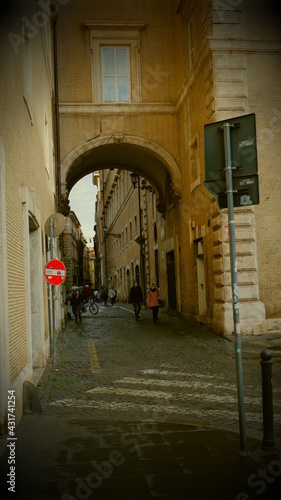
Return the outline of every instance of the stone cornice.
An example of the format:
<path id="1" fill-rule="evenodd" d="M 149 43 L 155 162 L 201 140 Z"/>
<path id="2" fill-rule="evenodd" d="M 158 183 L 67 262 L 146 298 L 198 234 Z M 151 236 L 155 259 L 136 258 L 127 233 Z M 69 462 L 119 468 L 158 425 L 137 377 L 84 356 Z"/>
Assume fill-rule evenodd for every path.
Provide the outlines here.
<path id="1" fill-rule="evenodd" d="M 256 52 L 267 53 L 275 53 L 277 54 L 281 52 L 281 40 L 273 40 L 254 38 L 244 38 L 228 39 L 221 37 L 209 36 L 208 39 L 210 46 L 211 51 L 232 51 L 248 53 Z"/>
<path id="2" fill-rule="evenodd" d="M 109 21 L 84 21 L 83 23 L 84 27 L 91 30 L 96 29 L 128 29 L 133 30 L 131 29 L 140 30 L 146 28 L 146 24 L 143 20 L 143 22 L 137 22 L 129 21 L 121 22 L 115 21 L 117 22 Z"/>
<path id="3" fill-rule="evenodd" d="M 142 113 L 161 114 L 175 114 L 175 106 L 171 103 L 166 104 L 158 103 L 120 104 L 104 104 L 82 103 L 62 103 L 59 107 L 60 114 L 78 114 L 82 115 L 86 114 L 95 114 L 112 115 L 112 113 L 117 114 L 138 114 Z"/>

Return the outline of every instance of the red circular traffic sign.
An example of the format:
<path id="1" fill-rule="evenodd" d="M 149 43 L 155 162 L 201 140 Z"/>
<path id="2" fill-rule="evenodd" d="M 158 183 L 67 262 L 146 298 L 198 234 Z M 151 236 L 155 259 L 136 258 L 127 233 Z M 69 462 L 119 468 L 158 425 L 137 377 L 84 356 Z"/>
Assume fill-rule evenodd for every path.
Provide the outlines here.
<path id="1" fill-rule="evenodd" d="M 52 285 L 57 286 L 61 285 L 64 281 L 66 277 L 66 269 L 64 263 L 57 259 L 52 259 L 46 264 L 45 269 L 45 277 L 48 282 Z"/>

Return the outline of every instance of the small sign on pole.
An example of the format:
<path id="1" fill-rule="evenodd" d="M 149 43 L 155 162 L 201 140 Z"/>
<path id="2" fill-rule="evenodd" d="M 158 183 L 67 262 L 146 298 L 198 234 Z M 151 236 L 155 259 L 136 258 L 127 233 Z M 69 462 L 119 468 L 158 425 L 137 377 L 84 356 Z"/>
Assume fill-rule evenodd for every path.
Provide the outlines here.
<path id="1" fill-rule="evenodd" d="M 66 269 L 64 263 L 57 259 L 52 259 L 46 264 L 45 269 L 45 277 L 48 283 L 54 286 L 58 286 L 62 284 L 64 281 L 66 277 Z"/>

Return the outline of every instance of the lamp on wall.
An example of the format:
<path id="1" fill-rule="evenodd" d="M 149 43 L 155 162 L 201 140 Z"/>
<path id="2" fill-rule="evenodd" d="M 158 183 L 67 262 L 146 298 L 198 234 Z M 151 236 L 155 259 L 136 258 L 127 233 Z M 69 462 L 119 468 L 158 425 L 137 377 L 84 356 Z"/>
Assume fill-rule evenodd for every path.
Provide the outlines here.
<path id="1" fill-rule="evenodd" d="M 105 234 L 105 236 L 110 236 L 110 235 L 116 238 L 120 238 L 121 237 L 121 233 L 107 233 L 107 227 L 108 226 L 104 225 L 102 227 Z"/>
<path id="2" fill-rule="evenodd" d="M 135 188 L 139 189 L 144 190 L 144 189 L 150 191 L 151 193 L 155 193 L 155 192 L 154 188 L 150 185 L 147 185 L 147 182 L 144 178 L 142 181 L 140 186 L 139 181 L 139 175 L 134 173 L 130 173 L 131 179 L 131 181 L 134 187 L 135 190 Z"/>
<path id="3" fill-rule="evenodd" d="M 143 290 L 143 295 L 145 298 L 145 292 L 144 294 L 145 288 L 145 268 L 143 244 L 144 242 L 142 233 L 141 216 L 141 209 L 140 190 L 146 189 L 147 190 L 153 193 L 155 192 L 153 187 L 152 186 L 148 186 L 146 185 L 146 181 L 144 178 L 140 186 L 140 180 L 139 175 L 134 173 L 130 173 L 131 181 L 135 190 L 136 187 L 138 190 L 138 200 L 139 216 L 140 238 L 139 236 L 140 250 L 140 257 L 141 271 Z"/>

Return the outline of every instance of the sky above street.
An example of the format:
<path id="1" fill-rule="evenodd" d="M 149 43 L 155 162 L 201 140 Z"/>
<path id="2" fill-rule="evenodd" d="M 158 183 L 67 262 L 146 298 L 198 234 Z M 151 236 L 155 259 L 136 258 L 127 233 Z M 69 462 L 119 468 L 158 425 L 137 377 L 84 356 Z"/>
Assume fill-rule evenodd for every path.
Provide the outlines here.
<path id="1" fill-rule="evenodd" d="M 92 174 L 90 174 L 81 179 L 72 189 L 69 197 L 71 210 L 74 211 L 81 225 L 82 231 L 86 239 L 88 244 L 93 244 L 94 229 L 93 231 L 94 223 L 95 205 L 97 189 L 92 182 Z"/>

